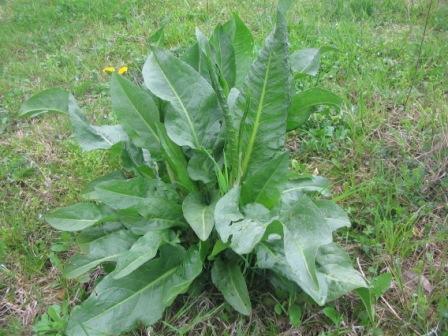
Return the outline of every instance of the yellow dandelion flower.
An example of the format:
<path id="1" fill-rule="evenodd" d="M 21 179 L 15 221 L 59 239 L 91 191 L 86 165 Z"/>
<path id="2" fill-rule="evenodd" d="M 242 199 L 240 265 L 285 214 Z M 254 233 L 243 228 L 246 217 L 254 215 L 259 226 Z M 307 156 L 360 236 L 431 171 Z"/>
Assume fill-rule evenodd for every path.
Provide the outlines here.
<path id="1" fill-rule="evenodd" d="M 128 67 L 126 66 L 122 66 L 124 67 L 120 67 L 118 71 L 118 74 L 122 75 L 126 73 L 128 71 Z"/>
<path id="2" fill-rule="evenodd" d="M 106 73 L 110 74 L 114 72 L 115 72 L 115 68 L 111 66 L 108 66 L 103 68 L 103 72 Z"/>

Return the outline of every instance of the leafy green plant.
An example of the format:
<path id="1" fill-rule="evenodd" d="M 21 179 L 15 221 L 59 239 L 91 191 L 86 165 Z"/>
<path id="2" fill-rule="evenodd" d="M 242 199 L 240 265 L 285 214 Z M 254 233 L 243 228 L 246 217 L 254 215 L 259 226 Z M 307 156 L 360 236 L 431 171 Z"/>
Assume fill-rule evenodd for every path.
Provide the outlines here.
<path id="1" fill-rule="evenodd" d="M 51 111 L 69 115 L 74 131 L 74 136 L 84 150 L 115 148 L 122 151 L 123 171 L 115 172 L 94 181 L 84 190 L 82 202 L 53 211 L 46 216 L 46 221 L 57 230 L 77 232 L 81 252 L 69 260 L 64 271 L 67 278 L 81 278 L 100 265 L 112 264 L 87 299 L 71 312 L 66 331 L 68 335 L 100 335 L 124 333 L 139 324 L 150 325 L 158 321 L 179 294 L 185 293 L 200 273 L 210 271 L 212 281 L 228 303 L 241 314 L 250 315 L 251 303 L 245 277 L 250 272 L 265 274 L 277 288 L 283 288 L 293 299 L 301 290 L 321 305 L 356 289 L 373 319 L 371 295 L 361 274 L 352 268 L 348 255 L 333 242 L 332 235 L 338 228 L 351 226 L 348 217 L 340 207 L 324 197 L 330 196 L 328 179 L 316 176 L 296 176 L 288 169 L 289 157 L 284 148 L 287 131 L 297 128 L 308 118 L 312 107 L 321 104 L 337 105 L 338 101 L 333 94 L 321 89 L 295 93 L 292 87 L 293 69 L 309 69 L 295 52 L 293 61 L 301 61 L 301 66 L 290 66 L 285 15 L 289 3 L 283 0 L 279 5 L 275 27 L 256 57 L 251 33 L 238 16 L 216 28 L 209 39 L 200 31 L 196 31 L 197 42 L 179 57 L 159 47 L 160 39 L 153 45 L 143 68 L 144 87 L 114 73 L 111 79 L 112 108 L 119 125 L 90 126 L 72 95 L 60 89 L 51 89 L 33 96 L 22 107 L 22 116 L 35 116 Z M 296 326 L 300 323 L 302 312 L 290 298 L 289 313 Z"/>
<path id="2" fill-rule="evenodd" d="M 67 325 L 68 319 L 68 302 L 65 302 L 61 305 L 52 305 L 48 308 L 47 312 L 43 314 L 35 324 L 34 323 L 33 330 L 34 334 L 40 336 L 63 336 Z"/>

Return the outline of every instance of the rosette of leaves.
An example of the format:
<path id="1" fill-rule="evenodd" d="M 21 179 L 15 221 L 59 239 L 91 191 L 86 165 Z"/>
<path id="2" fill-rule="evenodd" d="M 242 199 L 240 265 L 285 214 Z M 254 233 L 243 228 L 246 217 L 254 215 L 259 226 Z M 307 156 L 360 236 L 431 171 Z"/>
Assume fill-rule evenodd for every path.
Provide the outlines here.
<path id="1" fill-rule="evenodd" d="M 370 294 L 364 279 L 351 265 L 348 255 L 332 241 L 333 231 L 350 225 L 348 217 L 340 207 L 329 199 L 329 184 L 326 178 L 295 176 L 288 169 L 289 159 L 284 147 L 287 131 L 296 128 L 308 118 L 312 107 L 321 104 L 339 105 L 340 99 L 322 88 L 296 92 L 292 89 L 294 74 L 289 60 L 307 62 L 288 50 L 286 17 L 287 2 L 280 2 L 275 26 L 256 56 L 251 33 L 238 16 L 216 27 L 209 39 L 200 30 L 196 31 L 197 42 L 179 57 L 153 44 L 142 71 L 144 84 L 139 85 L 117 74 L 111 76 L 112 109 L 118 125 L 94 126 L 88 123 L 73 96 L 63 90 L 51 89 L 33 96 L 22 107 L 22 116 L 35 116 L 49 111 L 68 114 L 77 140 L 84 150 L 117 148 L 122 151 L 123 171 L 112 173 L 92 182 L 82 195 L 83 201 L 48 213 L 45 220 L 56 229 L 76 232 L 80 242 L 80 253 L 69 259 L 64 270 L 66 277 L 85 279 L 87 273 L 106 263 L 105 273 L 88 298 L 72 310 L 66 331 L 67 335 L 87 336 L 119 334 L 140 325 L 150 325 L 159 320 L 178 295 L 186 292 L 194 280 L 203 272 L 210 272 L 212 282 L 231 306 L 242 314 L 251 314 L 251 303 L 245 279 L 248 272 L 261 268 L 277 288 L 285 288 L 291 296 L 303 291 L 320 306 L 356 289 L 372 316 Z"/>

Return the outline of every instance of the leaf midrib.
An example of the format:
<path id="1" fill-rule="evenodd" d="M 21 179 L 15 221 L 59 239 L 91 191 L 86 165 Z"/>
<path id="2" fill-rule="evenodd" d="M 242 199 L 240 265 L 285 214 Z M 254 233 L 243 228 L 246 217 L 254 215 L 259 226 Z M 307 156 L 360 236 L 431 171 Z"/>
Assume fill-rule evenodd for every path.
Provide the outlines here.
<path id="1" fill-rule="evenodd" d="M 191 131 L 194 139 L 195 145 L 196 147 L 200 147 L 200 144 L 193 124 L 189 114 L 182 100 L 175 89 L 171 82 L 166 75 L 161 65 L 157 56 L 153 53 L 159 67 L 161 73 L 165 79 L 171 90 L 180 104 L 183 112 L 186 118 Z"/>
<path id="2" fill-rule="evenodd" d="M 150 131 L 160 144 L 160 139 L 159 137 L 148 122 L 147 121 L 140 112 L 139 110 L 129 97 L 128 91 L 127 90 L 124 86 L 120 84 L 121 87 L 124 93 L 126 98 L 138 116 L 144 123 L 149 129 Z"/>
<path id="3" fill-rule="evenodd" d="M 270 66 L 272 54 L 272 50 L 269 53 L 264 80 L 263 82 L 263 86 L 259 102 L 257 109 L 256 116 L 248 145 L 248 149 L 247 154 L 244 159 L 242 167 L 242 175 L 244 176 L 251 157 L 256 136 L 257 135 L 260 122 L 261 115 L 263 108 L 266 91 L 267 83 L 270 70 Z"/>
<path id="4" fill-rule="evenodd" d="M 134 297 L 145 291 L 156 284 L 169 276 L 174 273 L 181 264 L 179 264 L 174 267 L 170 269 L 161 276 L 156 279 L 140 289 L 125 299 L 110 307 L 99 314 L 98 314 L 87 320 L 84 324 L 91 321 L 96 319 L 112 310 L 118 306 L 130 300 Z"/>
<path id="5" fill-rule="evenodd" d="M 236 285 L 236 281 L 234 277 L 234 273 L 232 269 L 229 270 L 231 282 L 235 290 L 238 295 L 237 297 L 239 298 L 240 302 L 244 307 L 245 308 L 247 308 L 245 303 L 242 297 L 242 295 L 240 291 L 238 289 Z M 231 266 L 228 267 L 231 268 Z M 236 264 L 235 266 L 237 267 Z"/>

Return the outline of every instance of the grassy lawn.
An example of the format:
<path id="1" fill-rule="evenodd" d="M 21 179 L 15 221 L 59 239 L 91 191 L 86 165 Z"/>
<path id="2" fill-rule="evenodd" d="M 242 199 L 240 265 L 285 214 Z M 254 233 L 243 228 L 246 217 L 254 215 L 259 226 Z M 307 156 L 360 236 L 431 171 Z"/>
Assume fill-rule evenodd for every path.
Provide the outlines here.
<path id="1" fill-rule="evenodd" d="M 359 301 L 353 295 L 329 304 L 342 314 L 342 322 L 336 325 L 322 312 L 322 307 L 309 303 L 304 304 L 301 327 L 291 328 L 286 315 L 274 313 L 276 303 L 268 288 L 252 282 L 254 313 L 248 318 L 239 316 L 226 306 L 211 285 L 182 297 L 148 333 L 143 330 L 132 335 L 371 335 L 448 335 L 448 108 L 448 3 L 444 0 L 303 0 L 298 2 L 289 16 L 291 50 L 309 47 L 332 46 L 338 51 L 325 53 L 319 77 L 303 79 L 304 88 L 318 83 L 343 97 L 346 103 L 340 112 L 327 112 L 315 116 L 288 140 L 293 152 L 292 168 L 301 173 L 320 174 L 333 180 L 335 198 L 350 214 L 353 229 L 343 231 L 337 237 L 348 249 L 357 267 L 370 279 L 383 272 L 391 273 L 393 279 L 391 287 L 377 303 L 377 319 L 373 324 L 368 322 Z M 88 289 L 76 282 L 65 280 L 60 274 L 61 261 L 70 254 L 71 236 L 53 231 L 41 218 L 48 210 L 74 202 L 87 182 L 118 168 L 120 156 L 109 152 L 82 152 L 71 139 L 68 119 L 55 116 L 22 121 L 16 117 L 21 103 L 32 94 L 49 87 L 62 87 L 73 93 L 92 122 L 96 124 L 111 123 L 108 75 L 102 73 L 102 67 L 128 65 L 130 77 L 140 78 L 140 69 L 148 53 L 148 40 L 152 32 L 165 23 L 166 45 L 172 48 L 180 48 L 192 42 L 196 25 L 206 32 L 236 11 L 252 30 L 259 44 L 271 29 L 275 3 L 268 0 L 202 0 L 106 1 L 66 0 L 0 1 L 0 336 L 31 335 L 31 326 L 52 303 L 77 303 Z"/>

